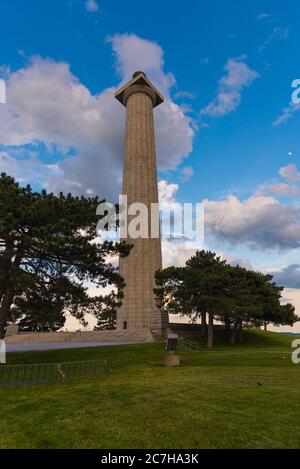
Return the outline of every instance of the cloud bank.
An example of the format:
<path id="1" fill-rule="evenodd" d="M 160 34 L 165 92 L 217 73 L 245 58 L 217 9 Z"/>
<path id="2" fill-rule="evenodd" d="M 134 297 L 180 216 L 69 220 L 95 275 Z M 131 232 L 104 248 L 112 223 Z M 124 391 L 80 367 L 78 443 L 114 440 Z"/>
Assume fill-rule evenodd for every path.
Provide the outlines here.
<path id="1" fill-rule="evenodd" d="M 271 272 L 274 277 L 275 281 L 280 285 L 286 287 L 284 288 L 300 289 L 300 264 L 292 264 L 276 272 Z"/>
<path id="2" fill-rule="evenodd" d="M 203 109 L 200 114 L 212 117 L 222 117 L 236 110 L 241 100 L 241 95 L 244 88 L 252 84 L 253 81 L 258 78 L 259 74 L 254 70 L 253 70 L 246 64 L 244 56 L 233 59 L 229 59 L 224 67 L 225 73 L 219 81 L 219 86 L 217 94 L 214 100 Z"/>
<path id="3" fill-rule="evenodd" d="M 244 200 L 239 200 L 236 196 L 232 195 L 225 200 L 205 202 L 206 211 L 205 220 L 207 231 L 215 237 L 218 241 L 245 245 L 252 249 L 267 250 L 276 249 L 280 250 L 300 248 L 300 209 L 290 205 L 282 205 L 276 198 L 258 193 Z"/>
<path id="4" fill-rule="evenodd" d="M 96 0 L 86 0 L 85 4 L 86 10 L 92 13 L 98 12 L 100 8 L 99 9 L 99 5 Z"/>
<path id="5" fill-rule="evenodd" d="M 115 88 L 108 88 L 93 96 L 90 91 L 72 72 L 68 64 L 38 57 L 32 58 L 27 66 L 14 72 L 9 72 L 7 79 L 7 105 L 0 107 L 0 145 L 3 145 L 7 154 L 16 159 L 15 165 L 21 164 L 10 149 L 18 146 L 44 144 L 50 152 L 55 148 L 65 156 L 52 173 L 43 181 L 43 185 L 53 191 L 71 191 L 77 195 L 88 192 L 111 198 L 115 198 L 120 189 L 123 149 L 125 111 L 114 97 L 114 92 L 119 86 L 130 78 L 135 70 L 142 69 L 166 97 L 165 103 L 155 110 L 158 162 L 160 169 L 173 169 L 191 152 L 194 134 L 192 121 L 170 97 L 170 91 L 175 82 L 173 75 L 164 72 L 163 52 L 159 44 L 140 38 L 132 33 L 110 38 L 116 62 L 116 67 L 122 82 Z M 113 179 L 117 184 L 110 184 Z"/>

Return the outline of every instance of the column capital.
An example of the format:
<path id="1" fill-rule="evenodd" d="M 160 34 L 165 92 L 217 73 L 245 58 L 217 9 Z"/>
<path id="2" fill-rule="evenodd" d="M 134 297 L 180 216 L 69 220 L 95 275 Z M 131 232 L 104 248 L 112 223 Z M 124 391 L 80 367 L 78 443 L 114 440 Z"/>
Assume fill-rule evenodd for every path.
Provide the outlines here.
<path id="1" fill-rule="evenodd" d="M 153 107 L 155 107 L 156 103 L 156 95 L 153 89 L 144 85 L 137 85 L 133 84 L 124 91 L 122 98 L 122 104 L 124 104 L 124 106 L 127 106 L 127 101 L 130 96 L 134 94 L 141 93 L 146 94 L 150 97 L 152 101 Z"/>
<path id="2" fill-rule="evenodd" d="M 133 79 L 125 85 L 115 93 L 115 98 L 125 106 L 126 106 L 127 100 L 129 96 L 135 93 L 144 93 L 148 94 L 151 98 L 153 103 L 153 107 L 156 107 L 164 101 L 164 98 L 149 80 L 143 72 L 135 72 L 133 75 Z"/>

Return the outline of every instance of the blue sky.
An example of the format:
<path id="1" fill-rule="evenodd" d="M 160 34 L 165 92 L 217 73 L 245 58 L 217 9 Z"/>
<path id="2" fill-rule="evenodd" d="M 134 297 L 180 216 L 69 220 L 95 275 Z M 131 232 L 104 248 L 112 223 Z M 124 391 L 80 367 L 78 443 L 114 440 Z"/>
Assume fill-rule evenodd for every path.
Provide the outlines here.
<path id="1" fill-rule="evenodd" d="M 31 183 L 36 189 L 63 190 L 81 193 L 98 193 L 109 198 L 116 197 L 121 178 L 124 111 L 113 99 L 113 92 L 137 69 L 143 69 L 166 97 L 166 101 L 156 113 L 159 176 L 165 199 L 183 202 L 200 202 L 207 198 L 208 226 L 207 246 L 221 253 L 233 262 L 239 260 L 258 269 L 277 273 L 277 277 L 286 287 L 286 297 L 294 300 L 300 314 L 300 174 L 299 107 L 291 105 L 292 81 L 300 77 L 300 60 L 299 56 L 300 32 L 299 23 L 300 5 L 298 0 L 246 0 L 242 2 L 217 0 L 153 1 L 149 4 L 133 0 L 126 2 L 114 0 L 27 0 L 1 0 L 0 75 L 7 83 L 7 104 L 0 106 L 0 170 L 12 174 L 22 183 Z M 188 255 L 190 247 L 183 244 L 177 247 L 165 246 L 165 257 L 180 262 Z"/>

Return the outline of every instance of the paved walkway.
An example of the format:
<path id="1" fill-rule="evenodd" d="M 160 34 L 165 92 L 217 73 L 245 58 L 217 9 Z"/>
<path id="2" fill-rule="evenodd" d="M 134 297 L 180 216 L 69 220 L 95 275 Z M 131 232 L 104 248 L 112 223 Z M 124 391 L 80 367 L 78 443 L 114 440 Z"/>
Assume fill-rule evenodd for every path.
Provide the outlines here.
<path id="1" fill-rule="evenodd" d="M 112 346 L 115 345 L 124 345 L 140 343 L 136 341 L 135 342 L 131 341 L 115 341 L 113 342 L 88 342 L 58 343 L 35 343 L 13 344 L 7 344 L 6 347 L 7 352 L 15 352 L 38 351 L 49 350 L 64 349 L 70 349 L 86 347 Z"/>

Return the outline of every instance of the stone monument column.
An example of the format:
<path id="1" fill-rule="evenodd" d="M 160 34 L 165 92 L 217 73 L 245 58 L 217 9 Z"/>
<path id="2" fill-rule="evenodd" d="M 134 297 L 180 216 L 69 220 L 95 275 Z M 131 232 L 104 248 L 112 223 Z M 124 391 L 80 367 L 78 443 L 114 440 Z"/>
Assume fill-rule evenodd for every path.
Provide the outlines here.
<path id="1" fill-rule="evenodd" d="M 128 257 L 120 259 L 120 272 L 126 283 L 122 305 L 117 314 L 117 329 L 122 330 L 126 329 L 139 331 L 145 334 L 161 334 L 168 324 L 168 318 L 162 315 L 160 308 L 156 304 L 154 291 L 155 283 L 154 275 L 156 270 L 162 269 L 161 246 L 159 223 L 156 228 L 156 237 L 151 237 L 151 210 L 158 214 L 158 208 L 150 204 L 158 204 L 156 157 L 153 108 L 163 102 L 163 97 L 150 82 L 143 72 L 135 72 L 132 80 L 118 91 L 115 96 L 126 108 L 125 153 L 124 158 L 122 195 L 127 196 L 128 207 L 134 203 L 144 203 L 148 210 L 148 237 L 139 237 L 134 239 L 127 234 L 121 238 L 133 247 Z M 133 214 L 126 219 L 128 223 L 137 216 Z"/>

